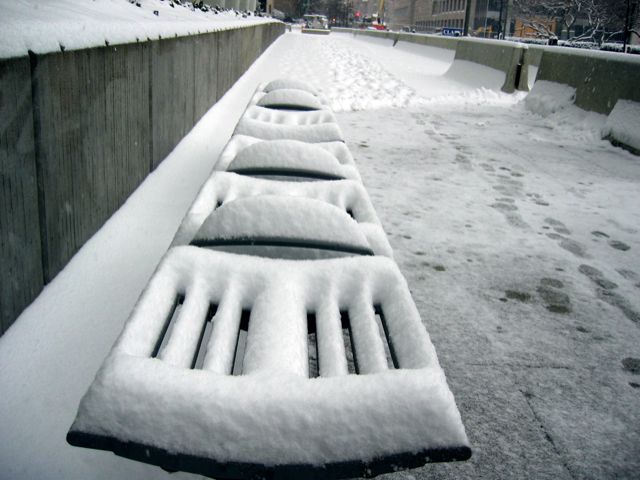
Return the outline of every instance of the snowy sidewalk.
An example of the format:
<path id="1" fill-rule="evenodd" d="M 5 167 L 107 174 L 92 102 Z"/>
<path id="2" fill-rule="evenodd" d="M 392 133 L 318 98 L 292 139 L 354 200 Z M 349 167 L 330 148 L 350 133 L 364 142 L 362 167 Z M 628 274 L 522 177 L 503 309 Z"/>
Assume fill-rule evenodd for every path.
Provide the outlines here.
<path id="1" fill-rule="evenodd" d="M 640 410 L 638 364 L 640 337 L 640 275 L 639 238 L 640 163 L 637 158 L 590 136 L 586 128 L 555 127 L 519 106 L 439 104 L 426 109 L 347 113 L 338 116 L 362 175 L 422 317 L 430 333 L 460 409 L 475 454 L 465 465 L 445 465 L 397 475 L 397 478 L 523 478 L 635 478 L 640 464 Z M 374 129 L 384 121 L 384 136 Z"/>
<path id="2" fill-rule="evenodd" d="M 468 463 L 428 466 L 418 470 L 387 475 L 391 478 L 634 478 L 640 466 L 639 326 L 640 242 L 640 164 L 637 158 L 598 139 L 604 117 L 566 109 L 544 119 L 527 111 L 518 97 L 480 89 L 441 77 L 451 59 L 439 51 L 429 57 L 335 34 L 322 38 L 291 33 L 278 40 L 78 254 L 0 341 L 0 423 L 7 439 L 0 448 L 1 478 L 93 478 L 166 479 L 195 478 L 182 473 L 171 474 L 108 454 L 70 447 L 63 441 L 79 401 L 120 330 L 142 288 L 170 242 L 183 215 L 212 166 L 257 83 L 284 75 L 315 83 L 330 98 L 365 185 L 387 233 L 457 401 L 475 455 Z"/>

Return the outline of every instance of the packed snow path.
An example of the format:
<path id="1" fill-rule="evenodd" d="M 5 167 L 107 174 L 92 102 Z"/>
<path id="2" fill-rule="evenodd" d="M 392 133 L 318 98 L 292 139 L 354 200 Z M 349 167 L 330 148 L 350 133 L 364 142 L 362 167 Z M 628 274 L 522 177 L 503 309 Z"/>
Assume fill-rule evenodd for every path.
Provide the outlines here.
<path id="1" fill-rule="evenodd" d="M 279 39 L 84 248 L 0 340 L 0 418 L 6 440 L 0 449 L 3 478 L 95 478 L 166 479 L 195 478 L 185 474 L 165 475 L 161 470 L 100 452 L 69 447 L 64 439 L 80 399 L 119 332 L 133 305 L 174 234 L 202 179 L 206 178 L 257 84 L 282 75 L 313 82 L 341 113 L 336 115 L 435 346 L 475 452 L 470 462 L 429 466 L 415 471 L 391 474 L 384 478 L 634 478 L 640 466 L 640 347 L 638 285 L 640 281 L 639 231 L 640 165 L 637 158 L 599 139 L 605 118 L 568 108 L 544 117 L 530 113 L 521 102 L 523 95 L 506 95 L 465 84 L 462 77 L 441 76 L 451 59 L 446 52 L 432 51 L 429 57 L 333 33 L 326 38 L 291 33 Z"/>

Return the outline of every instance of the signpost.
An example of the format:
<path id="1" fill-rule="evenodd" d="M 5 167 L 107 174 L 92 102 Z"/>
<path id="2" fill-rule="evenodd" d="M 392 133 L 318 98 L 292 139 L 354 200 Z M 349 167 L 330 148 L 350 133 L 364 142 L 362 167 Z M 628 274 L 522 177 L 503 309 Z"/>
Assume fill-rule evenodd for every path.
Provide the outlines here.
<path id="1" fill-rule="evenodd" d="M 442 35 L 445 36 L 452 36 L 454 37 L 463 36 L 463 29 L 459 28 L 454 28 L 444 27 L 442 30 Z"/>

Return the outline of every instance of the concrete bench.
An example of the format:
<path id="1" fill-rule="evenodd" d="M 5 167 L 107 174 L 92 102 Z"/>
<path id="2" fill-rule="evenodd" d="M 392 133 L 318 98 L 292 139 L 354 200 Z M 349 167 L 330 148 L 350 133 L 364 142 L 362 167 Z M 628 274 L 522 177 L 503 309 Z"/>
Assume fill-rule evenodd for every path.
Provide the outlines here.
<path id="1" fill-rule="evenodd" d="M 341 478 L 372 475 L 435 461 L 465 460 L 471 453 L 460 417 L 431 343 L 413 303 L 406 284 L 393 260 L 383 257 L 356 257 L 308 262 L 266 259 L 211 251 L 194 247 L 174 247 L 165 256 L 129 319 L 122 334 L 81 403 L 77 417 L 67 437 L 72 445 L 111 450 L 117 454 L 173 470 L 182 470 L 219 478 Z"/>
<path id="2" fill-rule="evenodd" d="M 368 196 L 359 180 L 275 181 L 224 171 L 239 166 L 271 165 L 273 150 L 288 144 L 297 131 L 284 129 L 285 144 L 239 134 L 233 137 L 187 213 L 172 243 L 134 308 L 120 336 L 83 399 L 66 439 L 72 445 L 112 451 L 119 455 L 174 471 L 185 471 L 217 478 L 344 478 L 375 475 L 435 462 L 469 459 L 471 452 L 462 421 L 433 347 Z M 250 105 L 240 122 L 251 120 L 281 127 L 337 126 L 324 111 L 286 112 Z M 326 140 L 307 147 L 325 159 L 310 162 L 325 169 L 354 168 L 353 159 L 342 141 Z M 293 157 L 284 162 L 297 167 L 308 165 L 294 156 L 310 151 L 295 144 Z"/>

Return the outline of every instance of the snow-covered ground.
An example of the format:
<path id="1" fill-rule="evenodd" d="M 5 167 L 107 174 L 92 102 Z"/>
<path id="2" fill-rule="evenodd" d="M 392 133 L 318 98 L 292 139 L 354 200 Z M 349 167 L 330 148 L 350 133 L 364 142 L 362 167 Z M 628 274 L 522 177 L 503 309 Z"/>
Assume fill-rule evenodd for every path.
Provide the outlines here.
<path id="1" fill-rule="evenodd" d="M 29 50 L 41 54 L 61 50 L 72 50 L 100 46 L 132 43 L 154 39 L 197 34 L 273 21 L 269 18 L 262 18 L 231 11 L 202 11 L 191 6 L 191 1 L 183 0 L 179 3 L 169 0 L 14 0 L 0 0 L 0 59 L 26 55 Z"/>
<path id="2" fill-rule="evenodd" d="M 290 33 L 280 38 L 212 109 L 0 339 L 0 424 L 3 432 L 0 450 L 0 478 L 131 479 L 194 478 L 184 473 L 169 475 L 157 468 L 122 459 L 110 453 L 69 447 L 64 440 L 79 402 L 122 327 L 141 290 L 167 248 L 185 212 L 211 168 L 258 83 L 285 76 L 310 82 L 330 100 L 366 187 L 389 238 L 455 396 L 475 454 L 468 463 L 427 466 L 418 470 L 388 475 L 394 478 L 635 478 L 640 467 L 640 255 L 640 210 L 640 164 L 638 158 L 600 139 L 606 118 L 567 106 L 549 112 L 548 98 L 496 92 L 497 72 L 478 66 L 463 65 L 445 74 L 453 59 L 450 52 L 399 47 L 338 34 L 320 37 Z"/>

